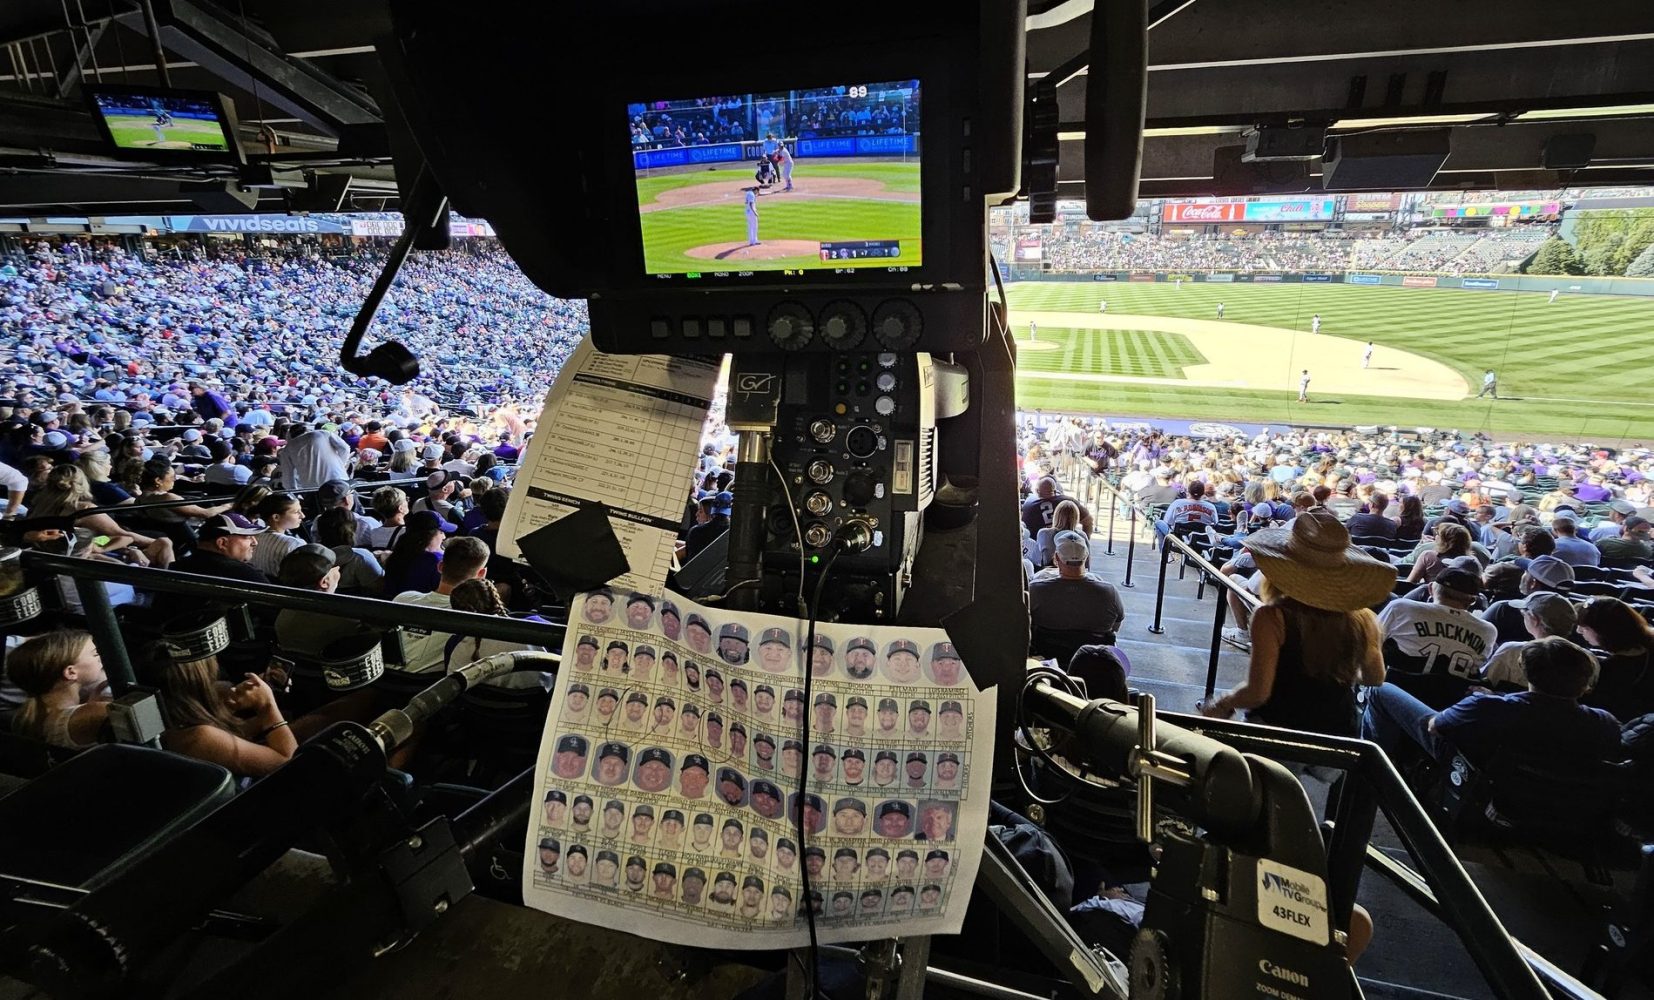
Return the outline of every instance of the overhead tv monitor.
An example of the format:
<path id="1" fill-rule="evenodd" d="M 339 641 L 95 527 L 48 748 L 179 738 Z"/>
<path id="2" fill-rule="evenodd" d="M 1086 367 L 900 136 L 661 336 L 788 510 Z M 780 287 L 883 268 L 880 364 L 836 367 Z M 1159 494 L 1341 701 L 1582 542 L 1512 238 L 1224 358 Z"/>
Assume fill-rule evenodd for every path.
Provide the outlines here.
<path id="1" fill-rule="evenodd" d="M 645 275 L 665 282 L 808 274 L 899 274 L 922 266 L 920 155 L 920 81 L 910 79 L 769 92 L 651 100 L 626 106 Z"/>
<path id="2" fill-rule="evenodd" d="M 241 162 L 243 158 L 236 136 L 237 125 L 232 102 L 216 92 L 102 85 L 86 88 L 96 121 L 117 155 L 130 158 L 166 161 Z"/>

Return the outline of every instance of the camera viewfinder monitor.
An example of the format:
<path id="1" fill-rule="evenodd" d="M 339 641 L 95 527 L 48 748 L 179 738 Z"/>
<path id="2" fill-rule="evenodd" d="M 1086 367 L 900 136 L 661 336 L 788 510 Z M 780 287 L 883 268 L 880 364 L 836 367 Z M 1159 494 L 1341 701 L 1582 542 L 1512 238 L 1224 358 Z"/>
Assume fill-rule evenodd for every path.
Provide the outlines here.
<path id="1" fill-rule="evenodd" d="M 230 100 L 215 92 L 149 88 L 96 86 L 87 88 L 95 120 L 119 157 L 170 162 L 241 162 L 243 158 L 236 136 L 236 120 Z"/>
<path id="2" fill-rule="evenodd" d="M 919 80 L 861 81 L 808 89 L 654 100 L 627 105 L 627 116 L 645 275 L 663 282 L 774 277 L 893 276 L 917 269 L 923 264 Z"/>

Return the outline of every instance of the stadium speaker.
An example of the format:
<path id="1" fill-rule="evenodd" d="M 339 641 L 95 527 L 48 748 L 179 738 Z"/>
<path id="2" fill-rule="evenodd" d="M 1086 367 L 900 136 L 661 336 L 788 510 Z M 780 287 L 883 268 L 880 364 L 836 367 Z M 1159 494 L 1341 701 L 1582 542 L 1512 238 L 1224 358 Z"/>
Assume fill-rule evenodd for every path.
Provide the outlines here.
<path id="1" fill-rule="evenodd" d="M 1541 167 L 1547 170 L 1573 170 L 1582 169 L 1590 165 L 1596 142 L 1596 135 L 1588 133 L 1557 134 L 1546 141 L 1541 154 Z"/>
<path id="2" fill-rule="evenodd" d="M 1325 190 L 1375 190 L 1388 191 L 1427 187 L 1450 154 L 1452 129 L 1448 128 L 1388 130 L 1328 137 L 1323 161 L 1322 180 Z"/>
<path id="3" fill-rule="evenodd" d="M 206 214 L 239 214 L 254 210 L 260 198 L 259 189 L 243 187 L 238 180 L 225 181 L 182 182 L 179 191 Z"/>
<path id="4" fill-rule="evenodd" d="M 1090 28 L 1090 64 L 1086 78 L 1085 113 L 1085 180 L 1087 216 L 1095 222 L 1128 219 L 1135 210 L 1138 196 L 1147 94 L 1147 0 L 1113 0 L 1094 6 Z"/>
<path id="5" fill-rule="evenodd" d="M 1213 178 L 1209 193 L 1216 196 L 1238 196 L 1262 194 L 1303 193 L 1313 188 L 1308 162 L 1301 160 L 1261 160 L 1250 162 L 1245 160 L 1245 146 L 1220 146 L 1213 151 Z"/>

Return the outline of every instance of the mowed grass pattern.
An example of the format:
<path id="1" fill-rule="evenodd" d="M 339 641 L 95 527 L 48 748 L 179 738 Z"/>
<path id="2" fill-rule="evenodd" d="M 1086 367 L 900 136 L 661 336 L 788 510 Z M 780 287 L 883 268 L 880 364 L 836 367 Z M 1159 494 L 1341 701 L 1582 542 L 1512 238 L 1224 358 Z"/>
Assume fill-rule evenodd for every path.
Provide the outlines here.
<path id="1" fill-rule="evenodd" d="M 904 257 L 858 262 L 861 266 L 918 265 L 921 234 L 919 202 L 837 196 L 815 199 L 765 193 L 758 198 L 760 241 L 791 239 L 811 241 L 901 240 Z M 744 201 L 733 197 L 725 203 L 659 209 L 641 215 L 646 264 L 651 273 L 733 269 L 749 265 L 694 258 L 684 252 L 691 248 L 713 243 L 747 242 Z M 917 191 L 919 163 L 874 162 L 813 165 L 803 159 L 795 172 L 795 192 L 807 191 L 812 176 L 863 177 L 882 182 L 892 193 Z M 640 203 L 650 203 L 662 191 L 710 181 L 752 183 L 751 169 L 721 168 L 714 170 L 639 178 Z M 840 267 L 844 262 L 825 263 L 815 254 L 763 261 L 765 269 Z"/>
<path id="2" fill-rule="evenodd" d="M 1097 312 L 1099 300 L 1109 301 L 1109 315 L 1148 315 L 1213 320 L 1218 302 L 1225 303 L 1227 321 L 1309 331 L 1312 315 L 1321 314 L 1323 334 L 1373 342 L 1432 358 L 1459 370 L 1474 391 L 1488 366 L 1498 371 L 1501 400 L 1437 401 L 1366 396 L 1312 396 L 1310 405 L 1295 404 L 1294 392 L 1065 383 L 1033 378 L 1019 383 L 1019 404 L 1033 408 L 1266 422 L 1419 425 L 1601 441 L 1654 439 L 1654 393 L 1650 393 L 1649 330 L 1654 324 L 1654 300 L 1566 294 L 1549 304 L 1546 293 L 1307 284 L 1296 285 L 1138 284 L 1090 282 L 1026 282 L 1008 288 L 1009 303 L 1014 310 Z M 1067 356 L 1068 370 L 1089 372 L 1083 357 Z M 1018 363 L 1047 370 L 1045 362 L 1024 354 Z M 1026 338 L 1026 322 L 1018 319 L 1016 337 Z"/>
<path id="3" fill-rule="evenodd" d="M 152 115 L 123 115 L 109 119 L 110 131 L 118 145 L 127 147 L 188 148 L 193 144 L 206 144 L 220 149 L 225 148 L 223 133 L 216 123 L 190 119 L 175 118 L 172 124 L 162 128 L 164 142 L 156 144 Z"/>
<path id="4" fill-rule="evenodd" d="M 1061 345 L 1058 350 L 1021 350 L 1018 356 L 1019 368 L 1026 371 L 1085 372 L 1124 376 L 1181 379 L 1187 366 L 1206 363 L 1205 357 L 1183 335 L 1154 331 L 1132 330 L 1098 330 L 1039 326 L 1037 332 L 1038 340 Z M 1025 338 L 1027 331 L 1025 325 L 1018 335 Z"/>

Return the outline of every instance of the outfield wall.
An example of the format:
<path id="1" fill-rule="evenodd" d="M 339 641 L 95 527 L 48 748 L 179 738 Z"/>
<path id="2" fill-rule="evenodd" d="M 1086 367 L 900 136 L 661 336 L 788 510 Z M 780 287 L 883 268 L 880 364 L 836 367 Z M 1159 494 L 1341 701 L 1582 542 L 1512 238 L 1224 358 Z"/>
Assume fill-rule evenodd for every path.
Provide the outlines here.
<path id="1" fill-rule="evenodd" d="M 1654 279 L 1641 278 L 1569 276 L 1548 276 L 1517 274 L 1474 276 L 1455 276 L 1368 272 L 1134 272 L 1130 271 L 1062 272 L 1040 270 L 1014 265 L 1002 266 L 1004 280 L 1067 282 L 1094 281 L 1100 283 L 1169 283 L 1180 279 L 1194 283 L 1259 284 L 1339 283 L 1357 285 L 1541 292 L 1559 290 L 1573 294 L 1629 295 L 1654 297 Z"/>
<path id="2" fill-rule="evenodd" d="M 795 158 L 879 156 L 918 156 L 920 134 L 914 133 L 897 135 L 868 135 L 797 139 L 793 141 L 792 154 Z M 745 140 L 738 142 L 633 151 L 634 169 L 638 170 L 701 164 L 752 161 L 762 154 L 765 140 Z"/>

